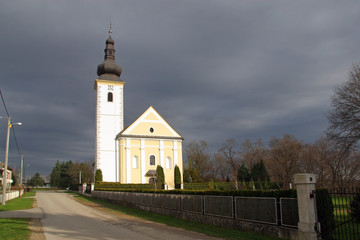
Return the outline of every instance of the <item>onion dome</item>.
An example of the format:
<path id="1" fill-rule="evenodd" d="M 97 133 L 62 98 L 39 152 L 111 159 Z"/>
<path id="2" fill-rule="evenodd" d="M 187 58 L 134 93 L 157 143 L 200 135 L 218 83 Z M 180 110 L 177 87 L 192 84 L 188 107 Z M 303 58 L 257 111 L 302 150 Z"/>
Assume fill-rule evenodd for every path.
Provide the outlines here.
<path id="1" fill-rule="evenodd" d="M 120 66 L 115 62 L 115 54 L 114 41 L 111 37 L 111 35 L 109 35 L 109 37 L 106 41 L 106 47 L 104 51 L 105 53 L 104 62 L 98 65 L 97 70 L 97 74 L 100 78 L 100 79 L 117 81 L 121 81 L 120 77 L 122 70 Z"/>

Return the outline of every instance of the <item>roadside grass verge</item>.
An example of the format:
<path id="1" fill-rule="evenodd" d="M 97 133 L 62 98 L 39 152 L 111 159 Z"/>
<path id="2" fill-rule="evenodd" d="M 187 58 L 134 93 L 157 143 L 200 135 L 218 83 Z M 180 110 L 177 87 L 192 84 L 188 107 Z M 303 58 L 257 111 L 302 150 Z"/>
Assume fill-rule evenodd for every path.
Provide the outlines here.
<path id="1" fill-rule="evenodd" d="M 3 240 L 14 240 L 25 239 L 29 239 L 30 237 L 31 232 L 28 227 L 30 219 L 0 219 L 0 239 Z"/>
<path id="2" fill-rule="evenodd" d="M 151 213 L 137 209 L 122 206 L 105 201 L 96 199 L 86 196 L 75 193 L 70 193 L 77 199 L 85 203 L 96 203 L 102 206 L 122 213 L 128 215 L 163 224 L 174 227 L 181 228 L 186 230 L 193 231 L 206 234 L 206 235 L 216 237 L 227 239 L 242 240 L 279 240 L 280 238 L 265 236 L 259 234 L 239 231 L 223 228 L 217 226 L 190 222 L 172 217 Z"/>
<path id="3" fill-rule="evenodd" d="M 35 192 L 26 192 L 20 197 L 6 202 L 6 205 L 0 205 L 0 211 L 8 211 L 17 210 L 28 209 L 32 208 L 32 207 L 34 200 L 33 198 L 26 198 L 29 197 L 35 196 Z"/>
<path id="4" fill-rule="evenodd" d="M 29 239 L 31 232 L 28 227 L 30 219 L 15 219 L 17 218 L 9 219 L 5 219 L 7 218 L 1 219 L 0 217 L 0 240 L 8 240 Z M 29 197 L 35 196 L 35 192 L 26 192 L 23 196 L 6 202 L 6 205 L 0 205 L 0 211 L 5 211 L 20 210 L 33 208 L 32 207 L 34 200 L 33 198 L 26 198 Z"/>

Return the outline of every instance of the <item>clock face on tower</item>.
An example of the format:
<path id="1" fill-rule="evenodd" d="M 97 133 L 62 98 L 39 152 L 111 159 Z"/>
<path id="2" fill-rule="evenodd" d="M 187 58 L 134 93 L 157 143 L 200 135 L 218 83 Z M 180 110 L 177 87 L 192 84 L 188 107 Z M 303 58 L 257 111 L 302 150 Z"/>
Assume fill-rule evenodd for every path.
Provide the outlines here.
<path id="1" fill-rule="evenodd" d="M 108 89 L 109 91 L 113 91 L 113 85 L 108 85 Z"/>

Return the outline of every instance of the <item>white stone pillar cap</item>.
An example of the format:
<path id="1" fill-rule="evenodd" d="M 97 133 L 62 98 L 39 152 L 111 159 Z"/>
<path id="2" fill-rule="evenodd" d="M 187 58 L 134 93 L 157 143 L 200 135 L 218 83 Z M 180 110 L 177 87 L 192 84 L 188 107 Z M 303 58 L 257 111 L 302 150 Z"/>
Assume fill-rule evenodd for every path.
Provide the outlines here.
<path id="1" fill-rule="evenodd" d="M 295 174 L 294 176 L 294 180 L 295 184 L 315 184 L 316 182 L 315 174 L 306 173 L 302 173 L 300 174 Z"/>

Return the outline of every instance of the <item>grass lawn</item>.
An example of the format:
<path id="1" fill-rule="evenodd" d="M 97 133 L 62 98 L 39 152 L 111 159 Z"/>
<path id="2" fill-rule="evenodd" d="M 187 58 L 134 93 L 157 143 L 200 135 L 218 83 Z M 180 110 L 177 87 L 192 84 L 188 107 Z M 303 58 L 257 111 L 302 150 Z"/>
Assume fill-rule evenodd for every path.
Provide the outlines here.
<path id="1" fill-rule="evenodd" d="M 78 194 L 74 194 L 75 198 L 85 203 L 88 202 L 98 203 L 104 207 L 129 215 L 148 220 L 187 230 L 198 232 L 206 234 L 210 236 L 228 239 L 245 240 L 272 240 L 279 239 L 281 238 L 269 237 L 258 234 L 227 229 L 216 226 L 196 223 L 186 221 L 168 216 L 151 213 L 137 209 L 125 207 L 96 199 Z"/>
<path id="2" fill-rule="evenodd" d="M 15 239 L 13 240 L 24 239 L 29 239 L 31 231 L 28 229 L 30 219 L 0 219 L 0 240 L 10 240 Z M 6 211 L 17 210 L 28 209 L 32 208 L 34 200 L 33 198 L 25 198 L 28 197 L 35 196 L 35 192 L 29 192 L 18 198 L 6 202 L 6 206 L 0 205 L 0 211 Z"/>
<path id="3" fill-rule="evenodd" d="M 334 213 L 335 225 L 338 226 L 332 233 L 332 236 L 337 238 L 340 239 L 340 238 L 347 239 L 357 239 L 360 235 L 360 223 L 355 221 L 347 222 L 352 219 L 351 218 L 349 211 L 350 207 L 350 203 L 354 197 L 350 196 L 335 196 L 337 197 L 332 197 L 332 200 L 334 208 Z"/>
<path id="4" fill-rule="evenodd" d="M 10 240 L 15 239 L 13 240 L 25 239 L 29 239 L 31 232 L 28 227 L 30 219 L 0 219 L 0 239 L 5 240 Z"/>
<path id="5" fill-rule="evenodd" d="M 17 210 L 28 209 L 32 208 L 32 207 L 34 200 L 33 198 L 26 198 L 28 197 L 35 196 L 35 192 L 28 192 L 24 194 L 21 197 L 13 199 L 14 200 L 7 201 L 5 205 L 0 205 L 0 211 L 6 211 Z"/>

